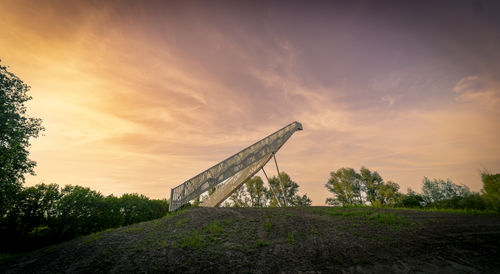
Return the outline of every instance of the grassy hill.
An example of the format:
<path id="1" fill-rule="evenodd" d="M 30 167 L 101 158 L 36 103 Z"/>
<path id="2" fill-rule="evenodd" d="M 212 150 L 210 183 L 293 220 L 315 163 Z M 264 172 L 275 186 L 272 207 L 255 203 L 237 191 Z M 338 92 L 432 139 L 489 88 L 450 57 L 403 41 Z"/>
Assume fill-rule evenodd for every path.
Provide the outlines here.
<path id="1" fill-rule="evenodd" d="M 25 272 L 192 272 L 286 272 L 309 271 L 332 272 L 457 272 L 461 273 L 488 272 L 500 272 L 500 217 L 496 215 L 471 215 L 452 213 L 364 208 L 347 209 L 326 207 L 308 207 L 304 208 L 193 208 L 159 219 L 93 234 L 17 257 L 5 258 L 0 262 L 0 270 L 8 273 Z"/>

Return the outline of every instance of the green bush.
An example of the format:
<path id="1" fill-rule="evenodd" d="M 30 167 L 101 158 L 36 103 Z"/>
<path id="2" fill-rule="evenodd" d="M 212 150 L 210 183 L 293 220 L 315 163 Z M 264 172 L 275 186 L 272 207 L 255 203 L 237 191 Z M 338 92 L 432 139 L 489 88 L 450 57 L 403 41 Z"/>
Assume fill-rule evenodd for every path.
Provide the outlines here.
<path id="1" fill-rule="evenodd" d="M 451 209 L 455 209 L 478 210 L 487 210 L 487 204 L 484 198 L 478 193 L 474 193 L 464 197 L 456 197 L 449 199 L 438 201 L 429 205 L 431 207 Z"/>

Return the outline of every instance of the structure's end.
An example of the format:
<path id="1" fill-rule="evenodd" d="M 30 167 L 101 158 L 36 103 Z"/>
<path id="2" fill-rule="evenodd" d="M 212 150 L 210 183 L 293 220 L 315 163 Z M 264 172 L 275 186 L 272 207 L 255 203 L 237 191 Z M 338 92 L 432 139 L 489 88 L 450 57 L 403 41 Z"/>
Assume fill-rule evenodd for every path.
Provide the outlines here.
<path id="1" fill-rule="evenodd" d="M 297 130 L 303 130 L 303 127 L 301 123 L 297 121 L 294 122 L 297 123 L 298 127 L 297 125 Z"/>

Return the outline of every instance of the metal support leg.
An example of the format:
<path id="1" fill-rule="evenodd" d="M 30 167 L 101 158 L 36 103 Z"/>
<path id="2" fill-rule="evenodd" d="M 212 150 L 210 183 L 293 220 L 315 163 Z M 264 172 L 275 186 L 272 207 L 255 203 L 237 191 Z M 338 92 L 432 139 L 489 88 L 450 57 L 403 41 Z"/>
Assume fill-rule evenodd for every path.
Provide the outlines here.
<path id="1" fill-rule="evenodd" d="M 283 195 L 284 201 L 284 206 L 287 207 L 287 202 L 285 194 L 283 182 L 282 182 L 278 166 L 277 161 L 275 155 L 275 153 L 273 153 L 273 156 L 275 163 L 278 174 L 278 178 L 280 183 Z"/>
<path id="2" fill-rule="evenodd" d="M 271 190 L 278 203 L 278 205 L 281 207 L 282 206 L 280 201 L 278 197 L 275 192 L 275 191 L 270 182 L 266 172 L 265 171 L 263 167 L 261 169 L 263 172 L 265 176 L 268 183 L 269 187 Z"/>

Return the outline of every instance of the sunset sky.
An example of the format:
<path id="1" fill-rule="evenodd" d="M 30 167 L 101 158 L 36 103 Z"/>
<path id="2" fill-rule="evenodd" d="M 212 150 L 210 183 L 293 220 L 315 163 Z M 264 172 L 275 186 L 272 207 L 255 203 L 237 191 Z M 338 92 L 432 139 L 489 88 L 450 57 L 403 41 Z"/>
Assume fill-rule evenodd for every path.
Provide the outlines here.
<path id="1" fill-rule="evenodd" d="M 0 0 L 0 58 L 3 64 L 30 86 L 33 98 L 28 105 L 30 115 L 44 119 L 45 134 L 32 142 L 31 159 L 37 161 L 36 176 L 28 176 L 26 186 L 42 182 L 88 186 L 105 194 L 141 193 L 153 198 L 168 198 L 173 187 L 293 121 L 302 122 L 304 130 L 295 133 L 277 154 L 278 163 L 300 186 L 300 193 L 310 195 L 314 205 L 323 205 L 329 194 L 324 186 L 331 172 L 342 167 L 366 167 L 399 184 L 404 194 L 409 187 L 420 192 L 423 177 L 449 179 L 477 191 L 482 188 L 479 171 L 485 169 L 498 174 L 500 169 L 500 1 L 342 1 L 336 2 L 242 1 L 41 1 Z M 276 175 L 275 167 L 268 164 L 266 171 Z"/>

